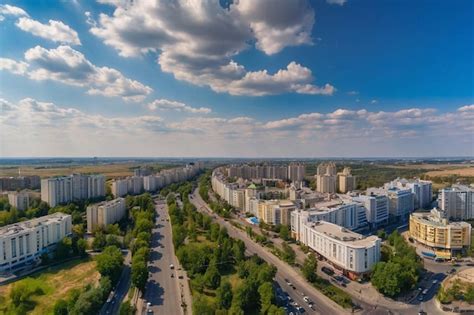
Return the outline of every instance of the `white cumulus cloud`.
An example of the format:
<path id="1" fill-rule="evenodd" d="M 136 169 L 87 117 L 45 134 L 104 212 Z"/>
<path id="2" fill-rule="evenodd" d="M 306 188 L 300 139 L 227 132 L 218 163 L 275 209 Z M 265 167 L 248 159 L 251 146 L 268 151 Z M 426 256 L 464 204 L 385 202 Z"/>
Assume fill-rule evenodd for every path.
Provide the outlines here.
<path id="1" fill-rule="evenodd" d="M 157 99 L 147 105 L 150 110 L 154 110 L 158 109 L 163 110 L 173 110 L 177 111 L 190 113 L 195 114 L 208 114 L 212 111 L 211 110 L 210 108 L 202 107 L 197 108 L 195 107 L 189 106 L 181 102 L 176 101 L 172 100 L 162 99 Z"/>
<path id="2" fill-rule="evenodd" d="M 56 42 L 67 44 L 76 45 L 81 45 L 77 32 L 67 25 L 60 21 L 53 20 L 49 20 L 48 24 L 43 24 L 38 21 L 32 19 L 27 17 L 21 17 L 16 24 L 17 27 L 26 32 L 28 32 L 36 36 Z"/>
<path id="3" fill-rule="evenodd" d="M 227 8 L 222 7 L 218 0 L 200 1 L 175 0 L 171 1 L 102 1 L 117 7 L 112 15 L 101 14 L 95 25 L 90 29 L 91 33 L 104 40 L 105 44 L 114 47 L 122 57 L 130 57 L 151 52 L 157 54 L 162 71 L 173 74 L 176 79 L 186 81 L 199 86 L 207 86 L 217 92 L 235 95 L 247 95 L 256 96 L 292 93 L 332 95 L 336 89 L 329 83 L 322 86 L 315 85 L 311 70 L 293 61 L 288 64 L 286 69 L 281 69 L 272 75 L 266 70 L 247 71 L 244 66 L 234 61 L 233 57 L 250 47 L 254 41 L 256 48 L 269 55 L 277 53 L 287 47 L 308 44 L 312 44 L 311 33 L 314 22 L 314 11 L 307 0 L 250 1 L 246 0 L 236 1 Z"/>

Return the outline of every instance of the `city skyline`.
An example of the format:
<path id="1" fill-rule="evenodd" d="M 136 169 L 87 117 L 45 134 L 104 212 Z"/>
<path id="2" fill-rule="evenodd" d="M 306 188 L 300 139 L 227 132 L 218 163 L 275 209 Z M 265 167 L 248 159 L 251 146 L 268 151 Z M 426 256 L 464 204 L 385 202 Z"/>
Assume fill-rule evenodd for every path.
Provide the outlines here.
<path id="1" fill-rule="evenodd" d="M 217 1 L 136 2 L 132 5 L 126 0 L 77 1 L 58 1 L 54 6 L 26 1 L 7 1 L 0 6 L 0 33 L 3 39 L 0 54 L 0 133 L 0 157 L 62 157 L 85 156 L 156 157 L 397 157 L 474 156 L 474 117 L 471 3 L 467 1 L 400 3 L 343 0 L 278 2 L 270 7 L 268 1 Z"/>

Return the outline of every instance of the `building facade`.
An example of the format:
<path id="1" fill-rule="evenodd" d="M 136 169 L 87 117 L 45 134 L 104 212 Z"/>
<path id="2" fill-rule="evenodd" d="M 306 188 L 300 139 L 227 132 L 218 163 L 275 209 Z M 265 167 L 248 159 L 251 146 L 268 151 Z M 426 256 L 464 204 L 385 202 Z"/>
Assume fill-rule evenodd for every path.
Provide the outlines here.
<path id="1" fill-rule="evenodd" d="M 29 194 L 26 192 L 22 191 L 20 192 L 12 192 L 8 193 L 8 200 L 10 205 L 21 211 L 24 211 L 28 209 L 29 205 Z"/>
<path id="2" fill-rule="evenodd" d="M 381 240 L 375 236 L 366 237 L 350 231 L 340 226 L 328 222 L 320 221 L 303 223 L 301 236 L 301 242 L 309 247 L 348 277 L 354 279 L 370 272 L 372 268 L 380 259 Z"/>
<path id="3" fill-rule="evenodd" d="M 446 218 L 443 217 L 443 213 L 437 209 L 433 209 L 429 214 L 425 213 L 414 213 L 410 215 L 409 229 L 410 237 L 414 239 L 415 241 L 424 245 L 435 251 L 437 255 L 443 258 L 451 258 L 451 255 L 469 248 L 471 243 L 471 224 L 464 222 L 451 222 Z"/>
<path id="4" fill-rule="evenodd" d="M 96 228 L 100 226 L 104 227 L 110 224 L 115 223 L 119 221 L 125 216 L 126 212 L 126 204 L 124 198 L 116 198 L 118 199 L 111 200 L 88 206 L 86 211 L 87 217 L 87 232 L 92 233 Z"/>
<path id="5" fill-rule="evenodd" d="M 342 193 L 346 193 L 355 190 L 357 187 L 356 181 L 356 177 L 352 175 L 351 170 L 349 167 L 345 167 L 343 171 L 343 172 L 338 174 L 338 179 L 339 191 Z"/>
<path id="6" fill-rule="evenodd" d="M 443 189 L 440 191 L 438 203 L 440 208 L 444 212 L 446 217 L 450 219 L 457 220 L 467 220 L 474 219 L 474 190 L 472 186 L 458 185 L 453 185 L 452 187 Z"/>
<path id="7" fill-rule="evenodd" d="M 101 175 L 88 175 L 74 174 L 70 176 L 54 177 L 41 180 L 41 199 L 46 202 L 52 207 L 73 201 L 98 198 L 101 198 L 105 196 L 105 176 Z"/>
<path id="8" fill-rule="evenodd" d="M 72 222 L 71 216 L 60 212 L 34 219 L 5 226 L 0 228 L 0 272 L 15 270 L 38 261 L 41 254 L 50 252 L 59 241 L 65 237 L 71 234 Z"/>
<path id="9" fill-rule="evenodd" d="M 370 195 L 360 195 L 353 198 L 354 201 L 359 202 L 363 204 L 366 212 L 366 218 L 370 228 L 376 228 L 380 226 L 384 225 L 388 223 L 389 215 L 389 198 L 385 195 L 378 195 L 372 194 Z"/>

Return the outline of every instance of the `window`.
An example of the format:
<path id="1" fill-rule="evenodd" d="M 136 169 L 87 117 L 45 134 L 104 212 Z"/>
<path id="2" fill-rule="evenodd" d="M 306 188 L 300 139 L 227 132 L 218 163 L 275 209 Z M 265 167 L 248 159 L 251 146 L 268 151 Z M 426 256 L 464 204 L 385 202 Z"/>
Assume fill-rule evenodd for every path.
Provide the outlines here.
<path id="1" fill-rule="evenodd" d="M 12 258 L 15 258 L 17 256 L 16 245 L 16 239 L 14 238 L 12 239 L 11 240 L 11 246 Z"/>
<path id="2" fill-rule="evenodd" d="M 24 255 L 24 249 L 23 236 L 19 236 L 19 255 L 22 256 Z"/>
<path id="3" fill-rule="evenodd" d="M 26 234 L 25 238 L 26 242 L 26 254 L 30 254 L 30 234 Z"/>

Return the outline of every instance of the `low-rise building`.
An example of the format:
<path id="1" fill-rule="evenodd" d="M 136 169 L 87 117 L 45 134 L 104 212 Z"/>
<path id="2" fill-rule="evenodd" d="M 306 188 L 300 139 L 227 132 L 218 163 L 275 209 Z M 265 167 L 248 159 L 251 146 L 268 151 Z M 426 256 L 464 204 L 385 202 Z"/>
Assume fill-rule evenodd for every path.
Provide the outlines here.
<path id="1" fill-rule="evenodd" d="M 126 204 L 124 198 L 118 198 L 113 200 L 99 203 L 88 206 L 86 211 L 87 215 L 87 232 L 92 233 L 96 228 L 100 226 L 104 227 L 110 224 L 115 223 L 119 221 L 125 216 L 126 212 Z"/>
<path id="2" fill-rule="evenodd" d="M 58 212 L 53 214 L 5 226 L 0 228 L 0 272 L 15 270 L 37 261 L 41 254 L 50 252 L 59 241 L 65 237 L 71 234 L 72 224 L 71 215 Z"/>
<path id="3" fill-rule="evenodd" d="M 302 229 L 301 242 L 309 247 L 313 250 L 321 257 L 325 259 L 337 269 L 341 270 L 343 274 L 353 279 L 370 272 L 372 268 L 380 259 L 381 240 L 376 236 L 365 237 L 340 226 L 324 221 L 318 221 L 314 222 L 304 222 Z"/>
<path id="4" fill-rule="evenodd" d="M 429 213 L 414 213 L 410 215 L 409 230 L 410 237 L 417 242 L 430 248 L 443 258 L 451 258 L 451 255 L 460 252 L 470 247 L 471 242 L 471 225 L 466 222 L 450 222 L 447 218 L 443 217 L 443 212 L 436 209 L 434 209 Z"/>

